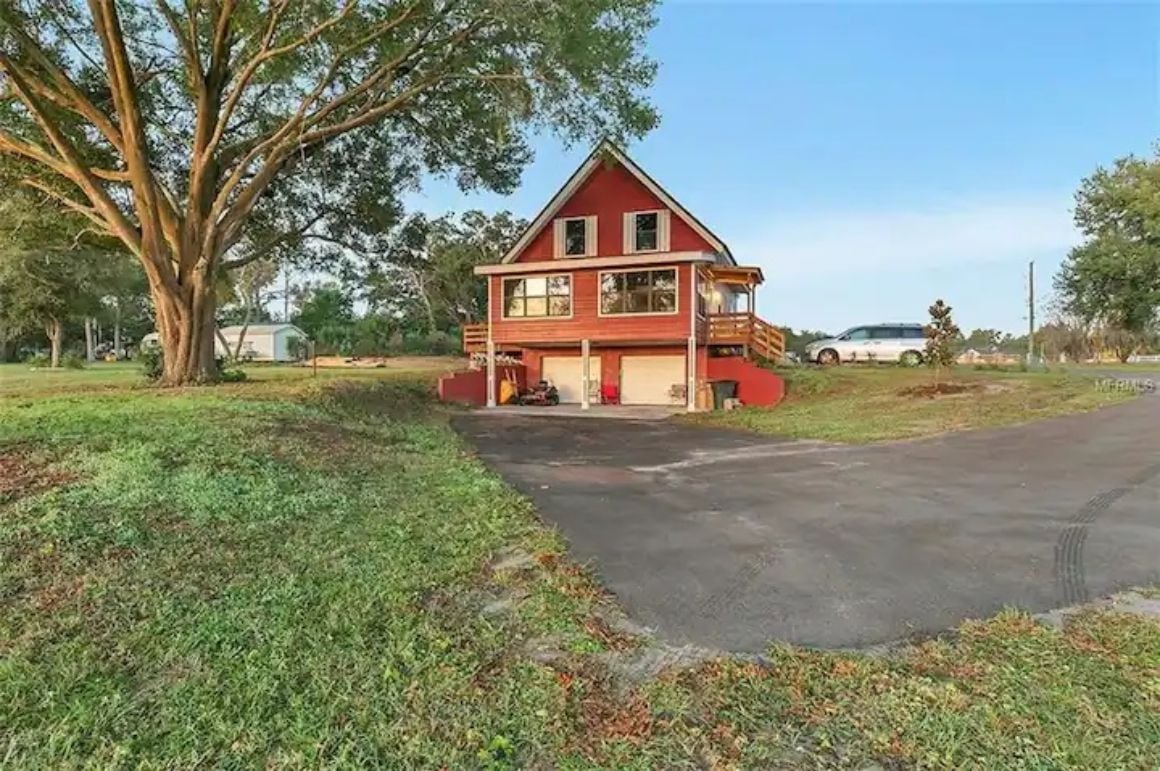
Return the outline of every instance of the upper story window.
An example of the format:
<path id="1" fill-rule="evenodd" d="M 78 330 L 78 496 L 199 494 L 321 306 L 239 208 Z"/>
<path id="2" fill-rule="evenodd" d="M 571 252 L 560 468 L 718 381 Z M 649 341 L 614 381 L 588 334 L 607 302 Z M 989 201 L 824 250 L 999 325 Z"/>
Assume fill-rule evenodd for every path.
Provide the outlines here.
<path id="1" fill-rule="evenodd" d="M 530 318 L 567 317 L 571 316 L 571 275 L 554 275 L 503 279 L 503 318 Z"/>
<path id="2" fill-rule="evenodd" d="M 554 257 L 561 258 L 589 257 L 596 255 L 596 224 L 597 218 L 592 216 L 556 219 L 554 226 Z"/>
<path id="3" fill-rule="evenodd" d="M 665 210 L 631 212 L 624 214 L 624 242 L 623 246 L 625 254 L 664 251 L 670 251 L 669 236 L 669 212 Z"/>
<path id="4" fill-rule="evenodd" d="M 656 270 L 619 271 L 600 273 L 600 315 L 637 314 L 677 314 L 677 281 L 675 267 Z"/>

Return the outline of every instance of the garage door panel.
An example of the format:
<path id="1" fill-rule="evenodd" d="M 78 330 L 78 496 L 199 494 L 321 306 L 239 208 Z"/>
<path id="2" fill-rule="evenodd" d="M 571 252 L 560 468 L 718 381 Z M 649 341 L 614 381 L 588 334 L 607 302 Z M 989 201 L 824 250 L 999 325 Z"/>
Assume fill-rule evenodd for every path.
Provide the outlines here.
<path id="1" fill-rule="evenodd" d="M 682 400 L 673 396 L 673 386 L 684 386 L 686 375 L 686 355 L 626 355 L 621 358 L 621 400 L 623 404 L 664 405 L 682 403 Z"/>
<path id="2" fill-rule="evenodd" d="M 582 371 L 581 356 L 546 356 L 542 358 L 541 377 L 556 387 L 559 392 L 561 403 L 577 403 L 581 402 L 582 386 Z M 590 359 L 590 382 L 589 393 L 593 401 L 598 401 L 599 387 L 601 380 L 601 359 L 593 355 Z"/>

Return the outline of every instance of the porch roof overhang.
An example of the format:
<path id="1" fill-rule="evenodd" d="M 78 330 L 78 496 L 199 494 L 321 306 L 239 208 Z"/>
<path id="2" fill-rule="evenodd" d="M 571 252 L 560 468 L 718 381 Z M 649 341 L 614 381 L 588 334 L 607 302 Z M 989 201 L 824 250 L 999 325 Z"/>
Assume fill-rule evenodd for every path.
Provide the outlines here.
<path id="1" fill-rule="evenodd" d="M 710 282 L 735 285 L 754 286 L 764 283 L 764 277 L 761 268 L 757 266 L 729 266 L 713 264 L 702 268 L 701 272 L 703 277 Z"/>

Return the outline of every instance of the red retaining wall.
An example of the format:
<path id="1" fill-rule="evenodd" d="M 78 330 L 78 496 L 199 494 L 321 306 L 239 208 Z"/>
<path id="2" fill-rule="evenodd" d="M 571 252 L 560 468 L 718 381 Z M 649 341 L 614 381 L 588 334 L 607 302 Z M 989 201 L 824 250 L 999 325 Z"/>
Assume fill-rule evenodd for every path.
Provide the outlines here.
<path id="1" fill-rule="evenodd" d="M 781 401 L 785 393 L 785 382 L 780 376 L 741 357 L 708 357 L 707 362 L 707 380 L 725 379 L 738 381 L 738 397 L 745 406 L 774 406 Z"/>
<path id="2" fill-rule="evenodd" d="M 486 405 L 486 388 L 487 372 L 485 368 L 457 372 L 442 376 L 438 382 L 438 396 L 440 401 L 464 403 L 480 406 Z M 526 387 L 526 375 L 524 365 L 496 365 L 497 395 L 500 380 L 513 379 L 518 383 L 520 388 Z"/>

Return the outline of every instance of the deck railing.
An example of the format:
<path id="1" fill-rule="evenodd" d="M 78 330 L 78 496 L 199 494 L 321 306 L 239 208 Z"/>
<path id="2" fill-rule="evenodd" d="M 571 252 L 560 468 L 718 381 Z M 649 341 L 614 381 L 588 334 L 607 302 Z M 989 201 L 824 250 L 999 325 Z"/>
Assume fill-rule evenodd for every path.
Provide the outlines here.
<path id="1" fill-rule="evenodd" d="M 754 314 L 744 313 L 710 314 L 708 318 L 708 343 L 712 345 L 724 345 L 745 346 L 749 352 L 771 360 L 781 359 L 785 351 L 784 337 L 778 329 Z M 485 323 L 463 325 L 462 330 L 463 349 L 465 353 L 478 353 L 486 350 L 489 326 Z"/>
<path id="2" fill-rule="evenodd" d="M 485 351 L 487 346 L 488 332 L 488 323 L 478 323 L 476 324 L 464 324 L 462 328 L 462 335 L 463 349 L 465 353 L 472 353 Z"/>
<path id="3" fill-rule="evenodd" d="M 770 360 L 776 360 L 784 356 L 785 348 L 784 336 L 778 329 L 754 314 L 748 313 L 732 313 L 728 314 L 711 314 L 708 318 L 708 342 L 712 345 L 728 345 L 745 346 L 750 352 Z"/>

